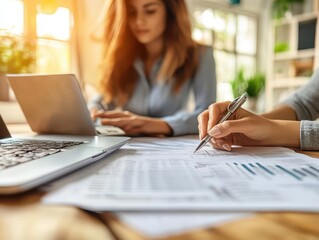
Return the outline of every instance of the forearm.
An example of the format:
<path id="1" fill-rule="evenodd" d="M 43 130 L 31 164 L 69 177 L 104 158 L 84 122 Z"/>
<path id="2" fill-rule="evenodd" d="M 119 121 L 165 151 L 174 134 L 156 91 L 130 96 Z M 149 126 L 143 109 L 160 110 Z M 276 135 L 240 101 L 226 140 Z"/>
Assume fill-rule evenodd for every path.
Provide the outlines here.
<path id="1" fill-rule="evenodd" d="M 145 135 L 159 136 L 160 135 L 167 136 L 171 136 L 173 133 L 172 129 L 170 127 L 164 120 L 156 118 L 147 118 L 143 127 L 144 129 L 143 131 Z"/>
<path id="2" fill-rule="evenodd" d="M 275 108 L 275 109 L 267 113 L 260 115 L 262 116 L 269 119 L 273 119 L 288 120 L 297 120 L 297 116 L 295 111 L 294 110 L 294 109 L 289 106 L 285 105 L 282 105 Z"/>
<path id="3" fill-rule="evenodd" d="M 172 135 L 174 136 L 178 136 L 192 134 L 198 134 L 198 127 L 197 116 L 198 116 L 200 112 L 199 111 L 195 111 L 191 113 L 187 112 L 180 112 L 173 115 L 167 116 L 162 118 L 162 120 L 166 122 L 170 127 L 172 130 Z"/>
<path id="4" fill-rule="evenodd" d="M 272 120 L 273 126 L 271 130 L 273 134 L 270 140 L 270 145 L 277 146 L 283 146 L 288 147 L 299 148 L 300 146 L 300 121 L 296 121 L 276 120 Z"/>

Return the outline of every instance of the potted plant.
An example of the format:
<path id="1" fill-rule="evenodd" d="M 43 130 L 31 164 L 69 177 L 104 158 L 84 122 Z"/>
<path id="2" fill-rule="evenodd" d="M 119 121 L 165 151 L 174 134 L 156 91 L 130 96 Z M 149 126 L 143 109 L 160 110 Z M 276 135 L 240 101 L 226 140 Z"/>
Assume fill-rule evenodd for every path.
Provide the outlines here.
<path id="1" fill-rule="evenodd" d="M 235 98 L 240 96 L 241 95 L 245 92 L 246 92 L 247 86 L 247 82 L 244 75 L 244 70 L 245 69 L 241 68 L 236 72 L 235 77 L 231 82 L 230 80 L 230 82 L 233 94 L 233 95 Z"/>
<path id="2" fill-rule="evenodd" d="M 250 110 L 255 111 L 256 111 L 256 106 L 258 98 L 260 94 L 263 90 L 265 86 L 265 76 L 263 73 L 257 72 L 254 74 L 248 77 L 245 76 L 243 67 L 242 69 L 241 67 L 235 75 L 235 78 L 230 82 L 231 84 L 232 89 L 234 97 L 238 97 L 239 96 L 245 92 L 247 92 L 248 96 L 249 96 L 248 101 Z"/>
<path id="3" fill-rule="evenodd" d="M 275 19 L 279 19 L 284 17 L 288 11 L 293 10 L 294 6 L 296 6 L 296 4 L 298 4 L 300 5 L 304 3 L 304 0 L 274 0 L 272 4 L 272 14 Z M 292 11 L 296 13 L 301 13 L 300 10 L 300 6 L 298 12 L 296 10 Z"/>
<path id="4" fill-rule="evenodd" d="M 9 101 L 9 87 L 6 81 L 5 74 L 9 74 L 30 73 L 34 71 L 35 65 L 35 49 L 34 45 L 26 41 L 23 41 L 20 37 L 14 36 L 9 35 L 7 36 L 0 36 L 0 101 Z"/>

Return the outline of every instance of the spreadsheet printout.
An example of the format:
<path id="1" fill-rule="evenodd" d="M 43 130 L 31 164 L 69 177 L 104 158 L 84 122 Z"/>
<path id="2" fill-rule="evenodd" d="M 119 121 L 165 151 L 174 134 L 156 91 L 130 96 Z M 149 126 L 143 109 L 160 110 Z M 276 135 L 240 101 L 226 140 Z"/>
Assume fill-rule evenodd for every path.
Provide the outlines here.
<path id="1" fill-rule="evenodd" d="M 66 204 L 75 205 L 86 209 L 100 211 L 152 210 L 225 211 L 319 211 L 319 160 L 297 153 L 287 148 L 275 147 L 236 147 L 230 152 L 219 150 L 206 146 L 195 154 L 193 152 L 198 143 L 198 139 L 183 137 L 173 138 L 134 138 L 129 144 L 100 162 L 80 173 L 78 178 L 73 176 L 69 182 L 62 184 L 44 198 L 44 202 L 50 204 Z"/>

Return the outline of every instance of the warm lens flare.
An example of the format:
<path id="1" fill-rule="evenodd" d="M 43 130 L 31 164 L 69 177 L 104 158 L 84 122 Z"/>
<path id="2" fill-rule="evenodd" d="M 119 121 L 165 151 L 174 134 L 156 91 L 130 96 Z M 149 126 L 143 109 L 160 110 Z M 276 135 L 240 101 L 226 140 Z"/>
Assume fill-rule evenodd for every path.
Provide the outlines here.
<path id="1" fill-rule="evenodd" d="M 24 26 L 23 19 L 24 13 L 23 15 L 24 7 L 22 1 L 16 0 L 0 0 L 0 30 L 9 32 L 13 34 L 22 35 Z"/>
<path id="2" fill-rule="evenodd" d="M 36 21 L 37 25 L 37 36 L 40 37 L 45 37 L 57 39 L 61 40 L 65 40 L 65 41 L 70 39 L 70 13 L 69 9 L 61 7 L 60 7 L 56 9 L 56 11 L 52 14 L 43 13 L 39 13 L 38 12 Z"/>

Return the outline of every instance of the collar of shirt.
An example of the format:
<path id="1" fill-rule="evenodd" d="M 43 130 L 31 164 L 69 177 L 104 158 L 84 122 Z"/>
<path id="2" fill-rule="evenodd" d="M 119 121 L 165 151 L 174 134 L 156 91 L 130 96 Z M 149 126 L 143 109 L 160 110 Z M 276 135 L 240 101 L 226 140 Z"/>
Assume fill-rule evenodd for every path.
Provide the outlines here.
<path id="1" fill-rule="evenodd" d="M 135 60 L 134 65 L 134 67 L 141 79 L 143 79 L 147 84 L 151 86 L 156 83 L 157 79 L 157 75 L 159 71 L 163 61 L 163 57 L 159 57 L 154 63 L 151 70 L 150 78 L 148 80 L 148 78 L 145 74 L 144 67 L 145 65 L 143 60 L 139 58 Z"/>

